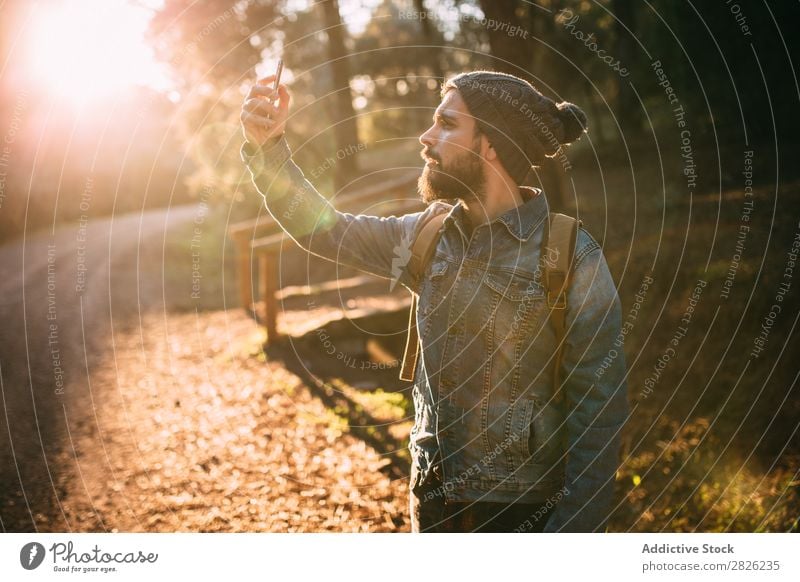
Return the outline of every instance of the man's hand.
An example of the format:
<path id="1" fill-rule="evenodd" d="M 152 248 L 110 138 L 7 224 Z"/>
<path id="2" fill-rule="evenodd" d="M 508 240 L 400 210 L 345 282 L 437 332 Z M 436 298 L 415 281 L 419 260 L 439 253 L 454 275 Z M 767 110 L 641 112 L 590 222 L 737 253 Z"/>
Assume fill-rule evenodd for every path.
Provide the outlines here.
<path id="1" fill-rule="evenodd" d="M 280 84 L 276 93 L 272 88 L 274 75 L 258 80 L 256 84 L 252 86 L 245 99 L 240 117 L 245 138 L 249 142 L 259 147 L 271 139 L 283 135 L 288 117 L 290 95 L 285 85 Z M 274 104 L 277 99 L 279 104 Z"/>

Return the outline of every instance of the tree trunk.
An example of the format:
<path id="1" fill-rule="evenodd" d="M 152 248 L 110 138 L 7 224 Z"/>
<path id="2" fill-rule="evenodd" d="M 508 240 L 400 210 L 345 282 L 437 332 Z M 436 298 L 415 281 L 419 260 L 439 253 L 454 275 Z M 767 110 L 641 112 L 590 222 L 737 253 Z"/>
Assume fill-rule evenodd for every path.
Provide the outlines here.
<path id="1" fill-rule="evenodd" d="M 441 55 L 441 48 L 437 43 L 437 39 L 433 32 L 431 20 L 428 18 L 420 18 L 422 37 L 426 45 L 432 46 L 429 50 L 430 54 L 430 65 L 432 69 L 432 76 L 441 84 L 444 79 L 444 74 L 440 59 Z M 414 0 L 414 6 L 417 13 L 422 14 L 427 13 L 423 0 Z"/>
<path id="2" fill-rule="evenodd" d="M 525 24 L 517 13 L 519 2 L 515 0 L 481 0 L 480 5 L 488 23 L 487 28 L 492 54 L 495 58 L 493 65 L 498 70 L 519 76 L 524 77 L 532 62 L 532 44 L 530 40 L 530 32 L 525 28 Z"/>
<path id="3" fill-rule="evenodd" d="M 636 10 L 631 0 L 612 0 L 612 8 L 617 19 L 615 23 L 616 43 L 615 49 L 621 65 L 631 71 L 637 54 L 637 47 L 634 39 L 622 24 L 631 30 L 635 30 L 635 18 Z M 630 77 L 617 76 L 616 81 L 617 85 L 616 114 L 623 132 L 639 133 L 642 118 L 641 113 L 641 107 L 630 84 Z"/>
<path id="4" fill-rule="evenodd" d="M 349 83 L 350 75 L 348 57 L 344 40 L 344 28 L 339 11 L 338 0 L 323 0 L 320 4 L 323 11 L 325 27 L 328 38 L 328 48 L 333 84 L 333 109 L 331 118 L 337 150 L 335 157 L 337 161 L 334 171 L 334 187 L 338 191 L 357 175 L 358 169 L 358 131 Z"/>

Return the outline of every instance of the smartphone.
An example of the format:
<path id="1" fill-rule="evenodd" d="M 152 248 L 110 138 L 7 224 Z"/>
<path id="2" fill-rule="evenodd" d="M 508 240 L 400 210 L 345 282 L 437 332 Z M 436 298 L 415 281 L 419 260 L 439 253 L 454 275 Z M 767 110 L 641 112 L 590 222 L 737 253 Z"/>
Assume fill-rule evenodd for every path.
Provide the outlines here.
<path id="1" fill-rule="evenodd" d="M 283 60 L 279 59 L 277 66 L 277 70 L 275 76 L 273 87 L 273 91 L 277 91 L 280 83 L 280 80 L 283 68 Z"/>
<path id="2" fill-rule="evenodd" d="M 283 60 L 279 59 L 276 72 L 275 77 L 273 84 L 273 91 L 277 92 L 279 85 L 282 72 L 283 68 Z M 278 97 L 276 96 L 274 100 L 270 100 L 271 104 L 275 102 L 273 101 L 277 101 Z M 269 115 L 266 116 L 269 118 Z"/>

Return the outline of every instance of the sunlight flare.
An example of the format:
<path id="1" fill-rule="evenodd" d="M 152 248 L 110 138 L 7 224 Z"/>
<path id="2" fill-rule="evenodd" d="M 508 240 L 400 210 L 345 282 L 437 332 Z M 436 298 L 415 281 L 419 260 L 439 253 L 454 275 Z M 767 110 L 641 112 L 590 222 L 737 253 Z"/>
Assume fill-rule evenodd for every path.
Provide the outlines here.
<path id="1" fill-rule="evenodd" d="M 121 0 L 82 0 L 78 1 L 62 1 L 40 4 L 32 12 L 28 37 L 28 72 L 31 81 L 50 93 L 66 99 L 75 104 L 82 104 L 113 95 L 139 84 L 162 90 L 168 86 L 166 71 L 156 60 L 152 49 L 146 42 L 146 33 L 151 11 L 146 7 Z"/>

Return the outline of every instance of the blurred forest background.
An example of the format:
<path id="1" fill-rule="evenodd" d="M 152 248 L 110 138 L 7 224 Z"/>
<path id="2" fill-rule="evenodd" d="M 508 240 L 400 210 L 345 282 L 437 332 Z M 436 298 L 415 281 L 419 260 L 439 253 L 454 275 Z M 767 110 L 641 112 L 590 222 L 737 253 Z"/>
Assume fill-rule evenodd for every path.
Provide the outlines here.
<path id="1" fill-rule="evenodd" d="M 290 142 L 301 145 L 297 161 L 312 165 L 350 144 L 369 146 L 322 176 L 322 189 L 328 181 L 344 184 L 392 141 L 420 134 L 429 125 L 431 108 L 438 104 L 438 87 L 445 76 L 470 69 L 491 68 L 522 75 L 550 96 L 575 101 L 591 115 L 590 136 L 572 154 L 624 159 L 641 144 L 675 138 L 673 115 L 651 64 L 659 60 L 692 123 L 692 142 L 700 157 L 710 150 L 702 172 L 716 186 L 737 176 L 735 171 L 723 172 L 726 160 L 739 160 L 743 144 L 788 144 L 772 154 L 791 160 L 796 134 L 796 76 L 789 47 L 793 39 L 779 28 L 796 15 L 794 4 L 748 2 L 713 5 L 654 1 L 648 5 L 627 0 L 599 2 L 449 1 L 440 2 L 372 0 L 357 2 L 140 0 L 116 2 L 51 4 L 62 9 L 24 2 L 4 2 L 1 34 L 3 134 L 14 133 L 13 163 L 6 166 L 0 236 L 7 239 L 29 229 L 79 217 L 80 197 L 90 176 L 95 190 L 113 194 L 93 197 L 91 214 L 164 206 L 196 197 L 209 180 L 224 198 L 236 197 L 246 180 L 238 156 L 238 113 L 244 93 L 256 75 L 272 74 L 278 57 L 283 56 L 295 100 Z M 114 33 L 132 33 L 114 21 L 125 4 L 139 7 L 148 16 L 143 47 L 115 49 Z M 72 54 L 57 42 L 80 35 L 87 37 Z M 662 148 L 667 164 L 675 159 L 667 146 Z M 131 58 L 135 51 L 147 52 L 148 58 Z M 126 63 L 147 71 L 125 71 Z"/>
<path id="2" fill-rule="evenodd" d="M 204 260 L 232 279 L 235 267 L 231 247 L 223 243 L 226 225 L 264 213 L 240 160 L 239 108 L 255 77 L 271 74 L 282 56 L 294 100 L 288 138 L 299 164 L 321 192 L 333 197 L 363 176 L 389 168 L 421 168 L 417 138 L 429 125 L 443 78 L 462 71 L 488 67 L 523 76 L 551 97 L 576 103 L 589 114 L 589 134 L 567 150 L 571 168 L 545 167 L 535 176 L 556 208 L 576 214 L 602 244 L 620 290 L 624 314 L 641 307 L 625 343 L 633 414 L 628 427 L 612 529 L 619 531 L 785 531 L 798 527 L 800 450 L 797 348 L 797 274 L 785 276 L 800 217 L 799 108 L 796 25 L 800 12 L 797 2 L 630 0 L 364 0 L 117 0 L 99 3 L 35 3 L 11 0 L 0 5 L 0 239 L 8 244 L 79 220 L 203 202 L 211 207 Z M 212 312 L 236 306 L 236 290 L 204 293 L 203 302 L 177 301 L 175 312 Z M 706 285 L 672 362 L 661 365 L 699 280 Z M 163 256 L 166 265 L 188 265 L 190 230 L 176 230 Z M 780 316 L 767 321 L 782 283 L 787 283 Z M 768 345 L 758 357 L 750 355 L 766 321 Z M 396 422 L 407 419 L 410 403 L 402 397 Z M 173 267 L 184 286 L 191 277 L 184 267 Z M 742 219 L 744 203 L 753 201 L 751 218 Z M 405 436 L 399 435 L 393 450 L 402 451 Z M 211 276 L 202 284 L 219 291 Z"/>

